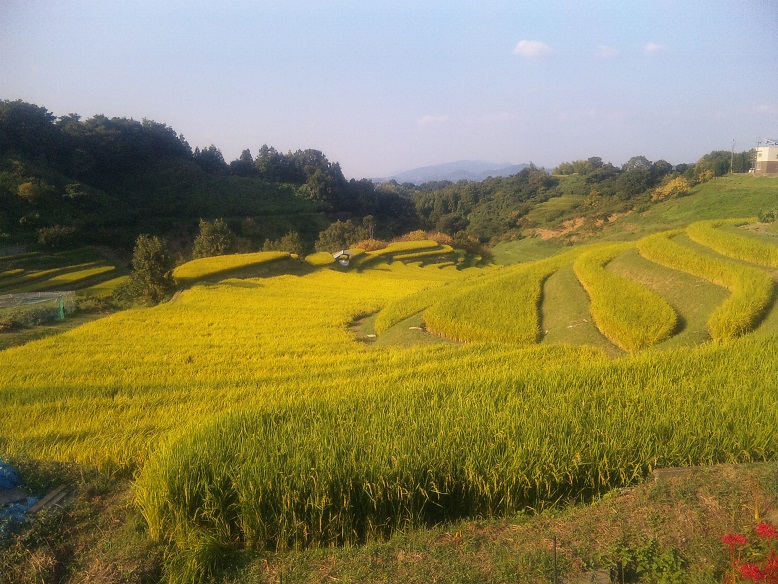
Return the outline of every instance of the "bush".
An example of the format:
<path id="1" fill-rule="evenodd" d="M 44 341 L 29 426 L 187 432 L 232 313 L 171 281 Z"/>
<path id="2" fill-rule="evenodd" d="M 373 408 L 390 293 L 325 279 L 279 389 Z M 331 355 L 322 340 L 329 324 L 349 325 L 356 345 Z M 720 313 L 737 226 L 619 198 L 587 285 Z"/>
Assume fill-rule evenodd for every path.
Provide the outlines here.
<path id="1" fill-rule="evenodd" d="M 74 227 L 70 226 L 55 225 L 50 227 L 46 227 L 38 229 L 38 243 L 51 248 L 62 248 L 72 243 L 78 230 Z"/>

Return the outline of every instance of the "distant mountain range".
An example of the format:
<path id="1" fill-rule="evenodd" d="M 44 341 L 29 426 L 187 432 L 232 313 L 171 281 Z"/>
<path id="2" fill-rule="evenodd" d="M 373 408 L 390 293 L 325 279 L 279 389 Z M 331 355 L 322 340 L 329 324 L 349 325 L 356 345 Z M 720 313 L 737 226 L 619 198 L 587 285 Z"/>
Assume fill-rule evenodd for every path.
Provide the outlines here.
<path id="1" fill-rule="evenodd" d="M 376 183 L 387 182 L 392 179 L 400 183 L 408 183 L 421 184 L 436 181 L 449 181 L 456 182 L 461 180 L 474 181 L 480 181 L 490 177 L 502 177 L 516 174 L 528 166 L 528 164 L 512 164 L 506 163 L 502 164 L 484 161 L 463 160 L 454 162 L 422 167 L 398 173 L 389 177 L 371 179 Z"/>

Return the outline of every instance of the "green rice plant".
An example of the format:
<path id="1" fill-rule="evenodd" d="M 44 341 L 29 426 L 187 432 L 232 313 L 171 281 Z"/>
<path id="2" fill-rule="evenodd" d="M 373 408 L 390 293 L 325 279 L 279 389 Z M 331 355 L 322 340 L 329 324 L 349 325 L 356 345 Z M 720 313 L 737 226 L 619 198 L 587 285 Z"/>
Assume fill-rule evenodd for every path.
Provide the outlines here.
<path id="1" fill-rule="evenodd" d="M 738 226 L 754 221 L 753 219 L 734 219 L 730 220 L 718 220 L 702 221 L 691 224 L 686 229 L 686 233 L 691 240 L 714 250 L 720 254 L 733 258 L 773 268 L 778 268 L 778 246 L 765 240 L 761 241 L 755 238 L 743 236 L 718 228 L 725 225 Z"/>
<path id="2" fill-rule="evenodd" d="M 290 257 L 289 252 L 275 251 L 244 254 L 236 254 L 210 257 L 196 259 L 177 267 L 173 272 L 174 279 L 181 284 L 191 284 L 202 279 L 224 279 L 233 275 L 238 271 L 251 270 L 262 267 L 267 267 L 276 262 Z"/>
<path id="3" fill-rule="evenodd" d="M 612 244 L 581 254 L 574 262 L 575 273 L 591 300 L 591 314 L 599 330 L 610 340 L 625 351 L 632 352 L 652 346 L 670 337 L 677 326 L 677 315 L 671 306 L 660 296 L 641 285 L 605 269 L 606 265 L 615 257 L 633 247 L 633 242 L 624 244 Z"/>
<path id="4" fill-rule="evenodd" d="M 544 281 L 560 267 L 571 261 L 577 252 L 569 252 L 544 260 L 504 268 L 476 285 L 468 286 L 463 290 L 452 290 L 452 294 L 429 306 L 424 313 L 424 322 L 429 331 L 462 342 L 485 341 L 496 341 L 523 344 L 536 343 L 540 337 L 539 309 Z"/>
<path id="5" fill-rule="evenodd" d="M 771 277 L 763 270 L 753 267 L 745 266 L 721 257 L 700 253 L 671 239 L 681 231 L 669 231 L 649 236 L 638 241 L 637 245 L 641 255 L 650 261 L 700 277 L 731 291 L 731 296 L 712 313 L 707 324 L 708 332 L 714 341 L 721 342 L 743 335 L 753 330 L 763 317 L 773 297 L 774 283 Z"/>

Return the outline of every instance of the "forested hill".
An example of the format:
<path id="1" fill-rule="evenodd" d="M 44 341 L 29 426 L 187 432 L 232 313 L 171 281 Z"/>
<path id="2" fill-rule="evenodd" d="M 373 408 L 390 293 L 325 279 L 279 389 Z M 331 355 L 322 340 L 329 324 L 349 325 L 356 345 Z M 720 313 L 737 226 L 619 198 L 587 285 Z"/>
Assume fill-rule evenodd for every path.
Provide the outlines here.
<path id="1" fill-rule="evenodd" d="M 293 229 L 310 241 L 329 223 L 328 215 L 335 213 L 358 217 L 372 215 L 388 234 L 415 226 L 416 216 L 412 202 L 389 189 L 376 188 L 370 181 L 346 181 L 338 163 L 332 163 L 317 149 L 283 154 L 266 145 L 259 149 L 256 160 L 248 149 L 228 165 L 217 147 L 193 148 L 172 128 L 159 122 L 97 116 L 84 120 L 74 114 L 57 118 L 45 108 L 20 101 L 0 101 L 0 237 L 12 240 L 40 240 L 51 244 L 94 243 L 130 247 L 140 232 L 165 233 L 193 230 L 200 218 L 230 218 L 241 235 L 260 243 L 266 238 L 276 238 Z"/>
<path id="2" fill-rule="evenodd" d="M 182 135 L 163 123 L 98 115 L 85 120 L 74 114 L 56 117 L 44 107 L 20 101 L 0 101 L 0 248 L 14 242 L 36 242 L 55 247 L 92 243 L 130 249 L 140 233 L 162 234 L 181 241 L 181 249 L 190 245 L 200 219 L 223 218 L 246 244 L 258 249 L 264 241 L 296 232 L 305 246 L 311 248 L 319 233 L 335 219 L 363 219 L 369 216 L 377 237 L 386 239 L 419 228 L 444 232 L 462 242 L 490 243 L 533 235 L 538 229 L 553 230 L 567 220 L 580 224 L 576 238 L 601 228 L 614 214 L 644 210 L 658 201 L 685 195 L 693 185 L 730 171 L 747 172 L 751 153 L 712 152 L 693 164 L 674 164 L 635 156 L 620 168 L 597 157 L 561 164 L 551 172 L 531 165 L 510 177 L 495 177 L 483 181 L 433 182 L 420 185 L 391 181 L 377 186 L 367 179 L 346 181 L 338 162 L 330 162 L 322 152 L 310 149 L 283 154 L 265 144 L 253 155 L 247 148 L 236 161 L 226 162 L 216 145 L 192 149 Z"/>

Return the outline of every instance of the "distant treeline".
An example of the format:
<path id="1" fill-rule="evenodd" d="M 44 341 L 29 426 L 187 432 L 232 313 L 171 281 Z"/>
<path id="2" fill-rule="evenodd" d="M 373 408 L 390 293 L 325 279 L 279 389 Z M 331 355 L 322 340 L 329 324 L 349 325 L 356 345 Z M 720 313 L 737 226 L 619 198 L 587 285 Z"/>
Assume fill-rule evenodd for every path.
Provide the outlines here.
<path id="1" fill-rule="evenodd" d="M 529 229 L 560 218 L 533 218 L 531 211 L 537 204 L 565 194 L 576 199 L 575 214 L 595 219 L 615 213 L 643 208 L 657 200 L 684 194 L 692 184 L 729 172 L 733 157 L 729 151 L 713 152 L 694 164 L 672 164 L 636 156 L 620 168 L 595 157 L 561 164 L 550 173 L 532 165 L 513 176 L 474 182 L 435 182 L 418 186 L 391 181 L 377 186 L 368 180 L 346 180 L 337 162 L 330 162 L 322 152 L 312 149 L 283 153 L 265 144 L 254 155 L 246 148 L 238 159 L 227 163 L 216 145 L 192 148 L 182 135 L 163 123 L 98 115 L 83 121 L 76 113 L 57 117 L 43 107 L 21 101 L 0 101 L 0 243 L 36 240 L 52 246 L 91 243 L 130 248 L 140 232 L 162 234 L 190 246 L 200 218 L 224 218 L 238 235 L 260 247 L 264 241 L 297 232 L 305 245 L 311 248 L 319 233 L 335 219 L 371 219 L 377 236 L 386 238 L 418 228 L 433 229 L 453 236 L 461 232 L 485 242 L 520 237 Z M 734 155 L 734 172 L 747 172 L 752 153 L 745 152 Z"/>
<path id="2" fill-rule="evenodd" d="M 264 145 L 255 160 L 248 149 L 237 160 L 227 164 L 217 146 L 192 149 L 184 137 L 167 125 L 145 119 L 141 121 L 98 115 L 83 121 L 77 114 L 56 117 L 44 107 L 18 101 L 0 101 L 0 234 L 16 239 L 48 234 L 54 239 L 130 246 L 139 232 L 193 232 L 200 218 L 230 218 L 239 234 L 246 217 L 253 232 L 243 234 L 260 242 L 267 237 L 279 237 L 291 230 L 301 232 L 312 243 L 319 231 L 328 225 L 330 216 L 375 217 L 380 230 L 390 236 L 417 225 L 413 202 L 390 189 L 383 189 L 366 180 L 346 180 L 338 163 L 331 163 L 322 152 L 312 149 L 284 154 Z"/>

